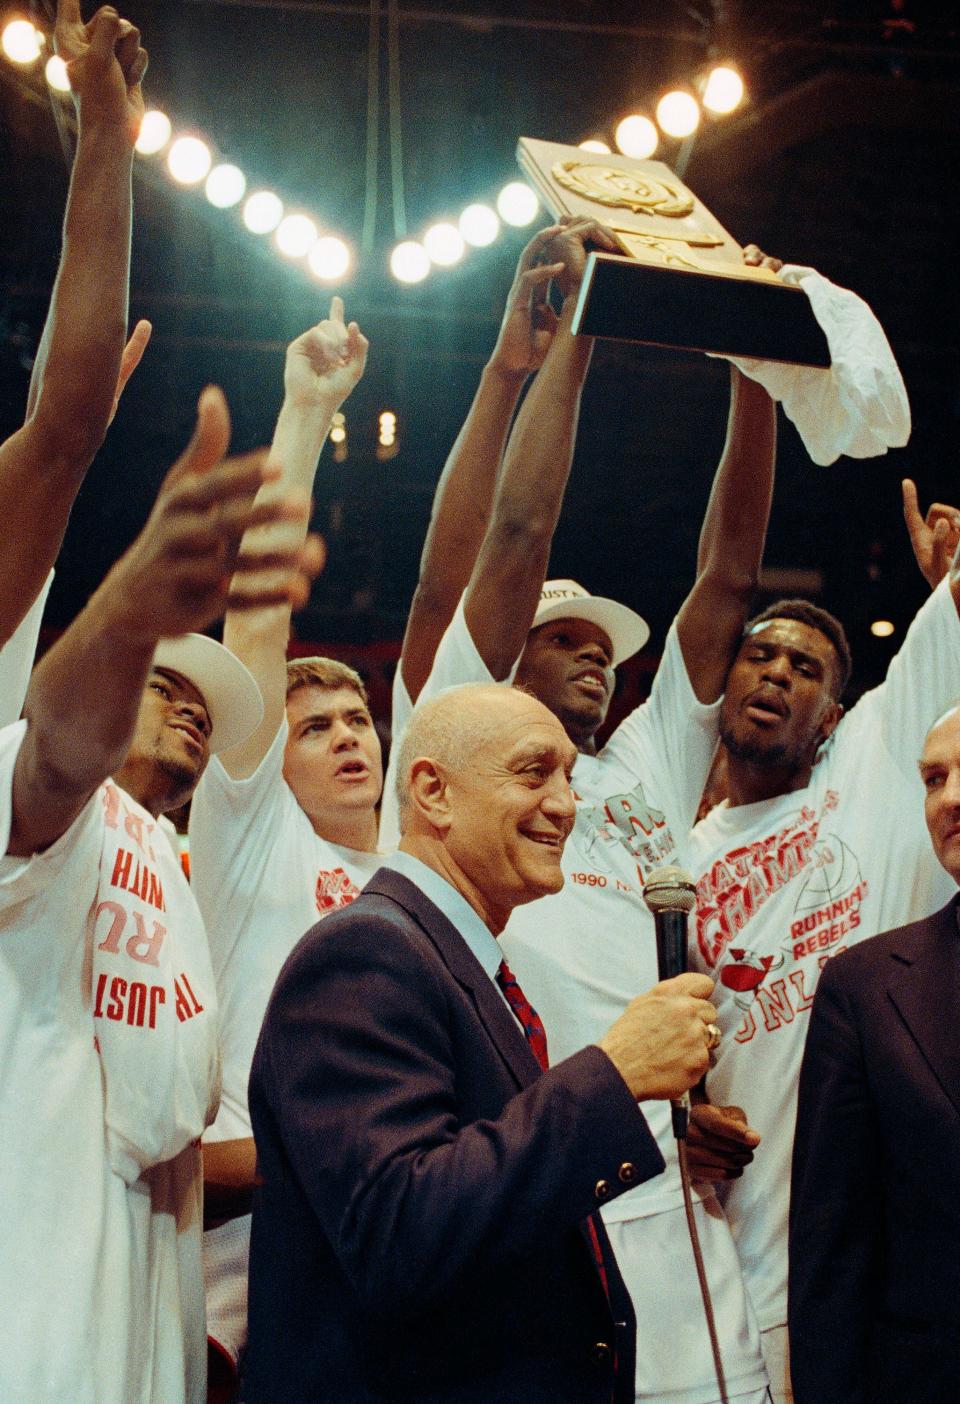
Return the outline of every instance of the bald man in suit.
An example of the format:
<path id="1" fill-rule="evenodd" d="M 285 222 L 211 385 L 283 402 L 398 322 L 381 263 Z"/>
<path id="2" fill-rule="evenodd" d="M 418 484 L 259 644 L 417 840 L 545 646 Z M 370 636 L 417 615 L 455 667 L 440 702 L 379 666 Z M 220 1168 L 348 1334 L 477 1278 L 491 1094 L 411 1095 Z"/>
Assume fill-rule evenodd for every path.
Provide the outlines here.
<path id="1" fill-rule="evenodd" d="M 960 1375 L 960 1057 L 960 897 L 932 916 L 873 938 L 828 961 L 815 997 L 801 1076 L 793 1167 L 790 1243 L 790 1340 L 792 1377 L 797 1404 L 937 1404 L 957 1397 Z M 936 856 L 960 885 L 960 708 L 955 707 L 930 728 L 920 763 L 927 823 Z"/>
<path id="2" fill-rule="evenodd" d="M 712 983 L 704 976 L 683 975 L 637 997 L 600 1042 L 548 1068 L 543 1027 L 504 967 L 496 940 L 513 908 L 561 887 L 561 853 L 576 812 L 568 780 L 577 753 L 556 717 L 528 693 L 492 685 L 449 690 L 418 710 L 400 748 L 401 846 L 354 902 L 307 933 L 282 970 L 267 1012 L 250 1079 L 250 1104 L 262 1183 L 255 1196 L 250 1266 L 250 1340 L 245 1365 L 246 1404 L 385 1404 L 396 1400 L 419 1404 L 633 1404 L 634 1322 L 630 1301 L 609 1249 L 596 1207 L 662 1170 L 664 1162 L 636 1102 L 678 1096 L 707 1069 Z"/>

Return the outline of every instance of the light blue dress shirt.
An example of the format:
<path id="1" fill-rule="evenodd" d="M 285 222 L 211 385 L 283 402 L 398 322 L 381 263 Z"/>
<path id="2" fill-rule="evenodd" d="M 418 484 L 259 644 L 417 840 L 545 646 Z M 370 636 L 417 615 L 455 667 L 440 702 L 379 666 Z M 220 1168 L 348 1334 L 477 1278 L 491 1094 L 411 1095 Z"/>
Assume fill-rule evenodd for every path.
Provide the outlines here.
<path id="1" fill-rule="evenodd" d="M 396 871 L 413 883 L 443 914 L 456 929 L 491 980 L 504 1002 L 509 1006 L 495 978 L 503 957 L 498 942 L 474 909 L 446 878 L 411 854 L 398 850 L 384 857 L 382 866 Z"/>

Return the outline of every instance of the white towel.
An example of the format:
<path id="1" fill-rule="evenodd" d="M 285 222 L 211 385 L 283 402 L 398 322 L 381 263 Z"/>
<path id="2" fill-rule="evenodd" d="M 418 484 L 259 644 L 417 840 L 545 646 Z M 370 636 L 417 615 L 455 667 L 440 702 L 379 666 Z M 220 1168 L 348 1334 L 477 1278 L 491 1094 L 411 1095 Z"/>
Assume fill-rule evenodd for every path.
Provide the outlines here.
<path id="1" fill-rule="evenodd" d="M 869 306 L 855 293 L 835 285 L 812 268 L 786 264 L 778 275 L 785 283 L 800 287 L 809 299 L 816 319 L 826 335 L 832 364 L 827 370 L 745 358 L 728 358 L 747 376 L 761 384 L 794 423 L 812 460 L 819 465 L 829 465 L 843 454 L 856 458 L 872 457 L 908 443 L 911 427 L 910 408 L 902 377 L 883 330 Z"/>

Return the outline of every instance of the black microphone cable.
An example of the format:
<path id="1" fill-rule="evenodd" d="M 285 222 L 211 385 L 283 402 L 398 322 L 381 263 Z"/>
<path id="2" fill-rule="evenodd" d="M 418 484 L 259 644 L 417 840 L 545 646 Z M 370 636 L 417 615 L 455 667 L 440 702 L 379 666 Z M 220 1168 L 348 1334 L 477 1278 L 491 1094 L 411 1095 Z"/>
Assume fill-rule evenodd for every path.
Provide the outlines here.
<path id="1" fill-rule="evenodd" d="M 643 887 L 644 899 L 655 920 L 659 978 L 665 980 L 687 972 L 688 915 L 695 904 L 695 887 L 689 876 L 679 866 L 669 865 L 658 869 L 650 875 Z M 712 1300 L 695 1219 L 687 1149 L 687 1137 L 690 1109 L 690 1094 L 685 1092 L 683 1097 L 671 1102 L 673 1128 L 677 1147 L 685 1214 L 706 1321 L 721 1404 L 729 1404 Z"/>

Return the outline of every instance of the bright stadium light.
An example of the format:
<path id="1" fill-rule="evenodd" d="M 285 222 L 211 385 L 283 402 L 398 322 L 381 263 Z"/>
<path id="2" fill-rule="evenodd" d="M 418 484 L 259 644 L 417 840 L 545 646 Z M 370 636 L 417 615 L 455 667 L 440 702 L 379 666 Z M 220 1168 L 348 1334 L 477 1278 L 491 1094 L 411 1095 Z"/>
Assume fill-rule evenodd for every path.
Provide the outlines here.
<path id="1" fill-rule="evenodd" d="M 40 55 L 43 43 L 42 35 L 29 20 L 14 19 L 4 27 L 0 41 L 4 52 L 11 61 L 21 64 L 33 63 Z"/>
<path id="2" fill-rule="evenodd" d="M 170 174 L 179 183 L 185 185 L 195 185 L 204 180 L 210 170 L 212 159 L 209 147 L 201 139 L 191 136 L 184 136 L 176 139 L 171 146 L 167 158 L 167 163 Z"/>
<path id="3" fill-rule="evenodd" d="M 638 159 L 647 159 L 655 153 L 659 142 L 659 136 L 655 125 L 649 118 L 640 114 L 631 114 L 621 120 L 615 131 L 615 141 L 618 148 L 624 155 Z"/>
<path id="4" fill-rule="evenodd" d="M 347 244 L 341 239 L 334 236 L 323 236 L 315 243 L 308 256 L 309 266 L 316 277 L 323 281 L 335 281 L 340 279 L 348 272 L 351 262 L 351 251 Z"/>
<path id="5" fill-rule="evenodd" d="M 660 99 L 656 109 L 656 119 L 662 130 L 669 136 L 677 138 L 684 138 L 693 134 L 699 124 L 700 116 L 699 105 L 691 93 L 679 89 L 668 92 Z"/>
<path id="6" fill-rule="evenodd" d="M 212 169 L 206 179 L 205 192 L 208 201 L 217 208 L 229 208 L 239 203 L 246 191 L 246 177 L 238 167 L 229 163 L 220 163 Z"/>
<path id="7" fill-rule="evenodd" d="M 495 240 L 499 232 L 499 220 L 495 212 L 487 205 L 476 203 L 465 208 L 459 219 L 459 231 L 468 244 L 478 248 L 487 246 Z"/>
<path id="8" fill-rule="evenodd" d="M 272 191 L 261 190 L 249 196 L 243 207 L 243 222 L 249 231 L 256 234 L 267 234 L 277 228 L 283 216 L 283 203 Z"/>
<path id="9" fill-rule="evenodd" d="M 450 222 L 440 222 L 430 227 L 424 235 L 423 244 L 432 263 L 442 267 L 452 266 L 463 257 L 465 250 L 465 241 L 458 228 Z"/>
<path id="10" fill-rule="evenodd" d="M 291 214 L 282 219 L 276 231 L 275 238 L 278 249 L 286 256 L 292 258 L 301 258 L 306 256 L 318 239 L 318 230 L 314 220 L 303 214 Z"/>
<path id="11" fill-rule="evenodd" d="M 872 635 L 876 637 L 883 638 L 892 636 L 895 631 L 895 626 L 893 622 L 888 620 L 880 619 L 872 622 L 870 627 Z"/>
<path id="12" fill-rule="evenodd" d="M 396 245 L 390 254 L 390 268 L 393 275 L 399 282 L 410 284 L 421 282 L 429 273 L 431 264 L 429 256 L 423 245 L 413 240 L 407 240 Z"/>
<path id="13" fill-rule="evenodd" d="M 497 199 L 497 210 L 501 218 L 508 224 L 515 227 L 525 227 L 535 219 L 539 208 L 539 202 L 535 193 L 524 181 L 514 181 L 507 184 L 500 192 Z"/>
<path id="14" fill-rule="evenodd" d="M 743 100 L 745 89 L 743 79 L 737 70 L 725 64 L 714 68 L 707 77 L 702 96 L 703 106 L 716 115 L 725 115 L 733 111 Z"/>
<path id="15" fill-rule="evenodd" d="M 597 154 L 611 154 L 611 148 L 605 141 L 594 138 L 590 138 L 579 143 L 579 148 Z"/>
<path id="16" fill-rule="evenodd" d="M 58 55 L 51 55 L 45 66 L 45 75 L 48 85 L 55 91 L 62 93 L 70 92 L 70 84 L 65 61 Z"/>
<path id="17" fill-rule="evenodd" d="M 165 113 L 157 109 L 151 109 L 146 111 L 142 120 L 139 134 L 134 148 L 142 155 L 154 155 L 161 151 L 171 138 L 172 128 L 170 120 Z"/>

